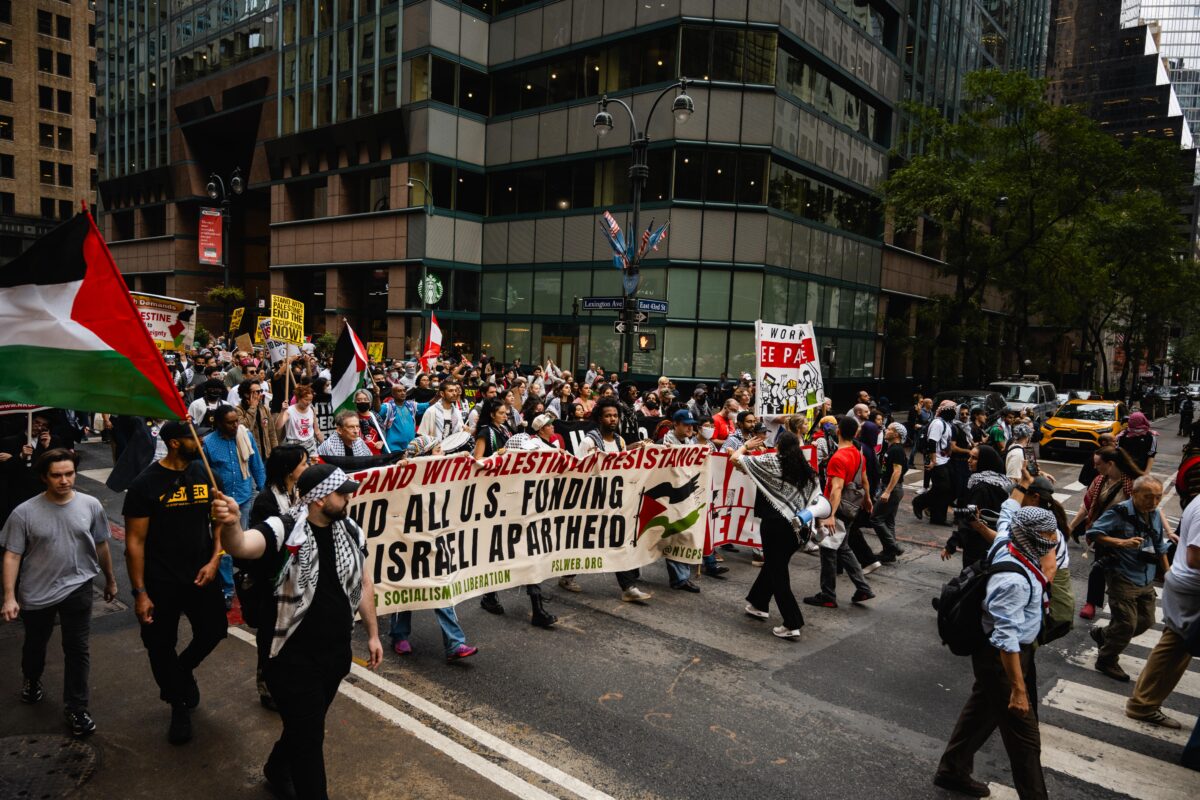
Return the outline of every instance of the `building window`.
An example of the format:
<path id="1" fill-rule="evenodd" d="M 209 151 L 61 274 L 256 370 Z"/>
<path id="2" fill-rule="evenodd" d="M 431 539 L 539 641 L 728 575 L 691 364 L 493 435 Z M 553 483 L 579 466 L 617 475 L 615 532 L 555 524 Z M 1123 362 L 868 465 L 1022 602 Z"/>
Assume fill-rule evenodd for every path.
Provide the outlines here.
<path id="1" fill-rule="evenodd" d="M 95 121 L 96 117 L 96 98 L 92 95 L 89 99 L 89 118 Z"/>
<path id="2" fill-rule="evenodd" d="M 57 14 L 56 19 L 56 29 L 57 37 L 66 40 L 71 40 L 71 18 Z"/>
<path id="3" fill-rule="evenodd" d="M 97 84 L 97 77 L 98 73 L 97 62 L 92 59 L 89 63 L 89 82 L 93 84 Z"/>
<path id="4" fill-rule="evenodd" d="M 6 178 L 11 179 L 15 177 L 14 156 L 6 154 L 0 154 L 0 178 Z"/>
<path id="5" fill-rule="evenodd" d="M 13 94 L 13 82 L 11 78 L 5 77 L 0 77 L 0 101 L 12 102 Z"/>
<path id="6" fill-rule="evenodd" d="M 70 200 L 58 200 L 58 212 L 59 218 L 65 220 L 70 218 L 73 216 L 74 210 L 73 202 Z"/>
<path id="7" fill-rule="evenodd" d="M 37 33 L 47 35 L 53 35 L 53 16 L 50 12 L 42 10 L 37 10 Z"/>
<path id="8" fill-rule="evenodd" d="M 55 146 L 54 126 L 48 124 L 38 123 L 38 138 L 39 146 L 50 148 Z"/>
<path id="9" fill-rule="evenodd" d="M 37 48 L 37 67 L 38 71 L 49 73 L 53 71 L 53 51 L 48 48 Z"/>
<path id="10" fill-rule="evenodd" d="M 5 192 L 0 192 L 0 214 L 11 215 L 15 213 L 15 196 L 13 193 Z"/>
<path id="11" fill-rule="evenodd" d="M 39 181 L 43 184 L 53 185 L 55 176 L 54 161 L 39 160 Z"/>
<path id="12" fill-rule="evenodd" d="M 53 219 L 55 215 L 55 201 L 53 198 L 41 197 L 40 202 L 41 216 L 49 219 Z"/>
<path id="13" fill-rule="evenodd" d="M 0 38 L 0 62 L 13 64 L 12 39 Z"/>
<path id="14" fill-rule="evenodd" d="M 94 155 L 97 153 L 97 132 L 89 132 L 89 154 Z"/>
<path id="15" fill-rule="evenodd" d="M 11 0 L 0 0 L 0 23 L 11 24 Z"/>
<path id="16" fill-rule="evenodd" d="M 64 89 L 58 89 L 58 110 L 60 114 L 71 114 L 71 93 Z"/>
<path id="17" fill-rule="evenodd" d="M 58 185 L 65 187 L 73 187 L 73 166 L 69 164 L 64 164 L 60 163 L 58 166 Z"/>
<path id="18" fill-rule="evenodd" d="M 57 74 L 64 77 L 70 77 L 72 73 L 72 68 L 71 55 L 67 53 L 57 53 Z"/>
<path id="19" fill-rule="evenodd" d="M 10 116 L 0 116 L 0 140 L 4 140 L 13 141 L 13 118 Z"/>
<path id="20" fill-rule="evenodd" d="M 51 87 L 38 85 L 38 105 L 40 109 L 53 111 L 54 107 L 54 91 Z"/>
<path id="21" fill-rule="evenodd" d="M 73 132 L 71 128 L 63 127 L 57 128 L 57 143 L 58 149 L 69 151 L 73 150 Z"/>

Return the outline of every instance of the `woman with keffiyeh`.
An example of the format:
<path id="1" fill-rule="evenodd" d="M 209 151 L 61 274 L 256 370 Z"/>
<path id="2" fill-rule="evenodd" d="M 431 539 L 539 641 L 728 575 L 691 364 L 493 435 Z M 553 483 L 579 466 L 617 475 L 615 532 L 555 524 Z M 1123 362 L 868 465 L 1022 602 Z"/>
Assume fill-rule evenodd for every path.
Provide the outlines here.
<path id="1" fill-rule="evenodd" d="M 1118 447 L 1127 452 L 1137 467 L 1144 473 L 1150 473 L 1157 451 L 1157 432 L 1153 430 L 1147 417 L 1140 411 L 1135 411 L 1130 415 L 1127 429 L 1118 435 Z"/>
<path id="2" fill-rule="evenodd" d="M 1002 459 L 995 449 L 988 445 L 978 445 L 972 449 L 968 459 L 968 466 L 972 471 L 967 483 L 966 503 L 977 507 L 981 513 L 986 512 L 994 521 L 1002 505 L 1012 491 L 1012 483 L 1005 475 L 1005 467 Z M 963 565 L 967 566 L 979 560 L 986 554 L 991 543 L 968 524 L 958 523 L 954 532 L 949 538 L 941 554 L 942 560 L 949 560 L 960 547 L 963 552 Z"/>
<path id="3" fill-rule="evenodd" d="M 789 561 L 801 544 L 797 529 L 829 514 L 829 505 L 821 495 L 818 478 L 800 449 L 798 438 L 789 431 L 780 432 L 776 445 L 776 452 L 749 456 L 744 445 L 731 455 L 733 463 L 753 480 L 758 489 L 755 502 L 755 513 L 761 520 L 760 531 L 765 562 L 747 596 L 746 615 L 763 621 L 769 617 L 767 609 L 772 596 L 783 618 L 783 625 L 774 628 L 771 633 L 780 638 L 797 640 L 804 622 L 802 613 L 790 586 Z"/>

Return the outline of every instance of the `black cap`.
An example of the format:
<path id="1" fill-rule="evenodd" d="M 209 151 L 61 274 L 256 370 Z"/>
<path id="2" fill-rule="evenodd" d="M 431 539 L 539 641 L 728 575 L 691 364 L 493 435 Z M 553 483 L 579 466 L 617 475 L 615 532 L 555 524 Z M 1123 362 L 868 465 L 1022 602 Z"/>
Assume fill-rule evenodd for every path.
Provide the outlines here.
<path id="1" fill-rule="evenodd" d="M 297 487 L 301 496 L 306 495 L 341 468 L 334 465 L 322 463 L 307 467 L 297 481 Z M 330 493 L 335 492 L 349 494 L 357 490 L 361 484 L 347 478 L 343 483 L 332 489 Z"/>
<path id="2" fill-rule="evenodd" d="M 179 440 L 196 438 L 192 429 L 186 422 L 174 420 L 169 420 L 162 425 L 159 431 L 159 438 L 165 442 L 171 439 Z"/>
<path id="3" fill-rule="evenodd" d="M 1045 476 L 1038 476 L 1031 482 L 1026 491 L 1038 494 L 1041 498 L 1046 500 L 1053 499 L 1054 492 L 1053 485 Z"/>

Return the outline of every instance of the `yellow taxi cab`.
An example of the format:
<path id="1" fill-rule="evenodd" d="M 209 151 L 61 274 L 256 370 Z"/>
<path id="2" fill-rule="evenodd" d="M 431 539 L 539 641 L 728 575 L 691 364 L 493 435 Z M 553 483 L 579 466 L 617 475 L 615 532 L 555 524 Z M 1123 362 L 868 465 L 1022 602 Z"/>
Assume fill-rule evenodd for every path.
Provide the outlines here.
<path id="1" fill-rule="evenodd" d="M 1099 436 L 1104 433 L 1119 434 L 1127 425 L 1129 413 L 1125 403 L 1117 401 L 1072 399 L 1057 409 L 1054 414 L 1044 421 L 1041 428 L 1040 450 L 1044 453 L 1090 452 L 1099 448 Z"/>

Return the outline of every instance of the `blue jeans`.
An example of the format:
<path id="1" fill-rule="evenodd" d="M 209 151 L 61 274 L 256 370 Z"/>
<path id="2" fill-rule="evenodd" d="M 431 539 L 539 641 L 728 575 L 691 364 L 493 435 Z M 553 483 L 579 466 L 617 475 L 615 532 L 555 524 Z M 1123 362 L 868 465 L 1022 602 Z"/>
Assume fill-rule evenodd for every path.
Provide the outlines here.
<path id="1" fill-rule="evenodd" d="M 675 561 L 666 558 L 665 560 L 669 581 L 672 586 L 678 585 L 690 579 L 691 575 L 691 565 Z"/>
<path id="2" fill-rule="evenodd" d="M 440 626 L 446 655 L 452 654 L 454 650 L 466 642 L 464 633 L 458 621 L 453 607 L 433 609 L 434 613 Z M 394 642 L 408 639 L 411 632 L 412 611 L 404 611 L 392 614 L 390 635 Z"/>

